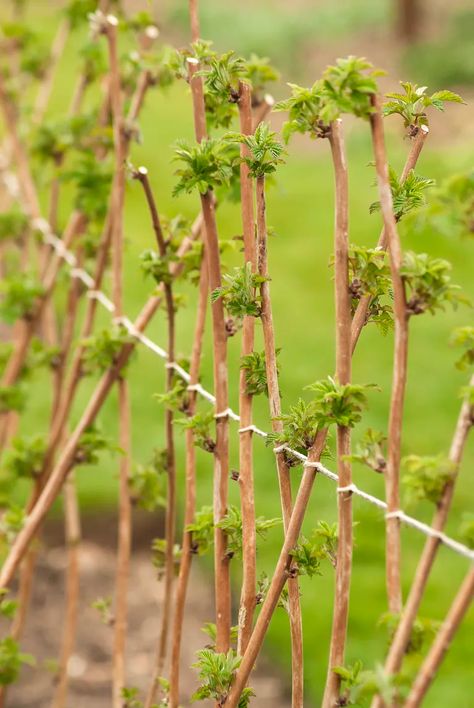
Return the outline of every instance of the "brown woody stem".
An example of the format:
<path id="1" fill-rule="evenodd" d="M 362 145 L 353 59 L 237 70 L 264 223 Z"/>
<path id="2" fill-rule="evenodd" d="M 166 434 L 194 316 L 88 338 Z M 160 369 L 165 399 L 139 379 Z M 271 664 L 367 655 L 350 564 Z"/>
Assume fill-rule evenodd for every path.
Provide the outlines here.
<path id="1" fill-rule="evenodd" d="M 383 221 L 390 257 L 390 263 L 394 297 L 395 341 L 393 375 L 388 432 L 388 456 L 385 477 L 387 506 L 388 514 L 398 511 L 400 506 L 399 481 L 403 412 L 407 375 L 408 333 L 408 319 L 404 284 L 400 271 L 402 264 L 402 252 L 393 207 L 384 137 L 384 130 L 379 97 L 374 95 L 372 99 L 374 110 L 370 117 L 374 155 Z M 386 523 L 386 576 L 389 611 L 393 613 L 400 613 L 402 606 L 400 568 L 401 558 L 400 535 L 400 522 L 398 518 L 388 516 Z"/>
<path id="2" fill-rule="evenodd" d="M 335 278 L 336 354 L 336 375 L 340 384 L 344 385 L 351 382 L 351 303 L 349 289 L 349 279 L 348 260 L 349 253 L 348 230 L 348 176 L 344 141 L 342 131 L 342 122 L 338 120 L 331 124 L 330 140 L 335 176 L 335 221 L 334 244 Z M 333 669 L 344 664 L 349 607 L 353 544 L 352 531 L 352 493 L 348 491 L 338 491 L 338 540 L 335 595 L 327 681 L 322 706 L 329 708 L 335 705 L 339 697 L 340 679 Z M 352 474 L 351 465 L 346 456 L 350 455 L 351 443 L 351 428 L 337 426 L 337 458 L 339 487 L 346 487 L 352 483 Z"/>

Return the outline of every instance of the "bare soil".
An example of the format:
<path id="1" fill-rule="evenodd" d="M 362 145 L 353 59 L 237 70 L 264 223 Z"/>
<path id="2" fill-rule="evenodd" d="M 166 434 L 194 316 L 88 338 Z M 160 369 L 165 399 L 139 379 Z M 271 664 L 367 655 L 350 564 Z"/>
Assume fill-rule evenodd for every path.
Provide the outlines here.
<path id="1" fill-rule="evenodd" d="M 67 708 L 105 708 L 111 705 L 111 660 L 112 628 L 102 622 L 97 611 L 90 605 L 99 597 L 113 596 L 115 570 L 114 535 L 115 519 L 103 517 L 100 521 L 88 520 L 89 538 L 81 543 L 81 598 L 76 649 L 69 663 L 70 679 Z M 65 556 L 60 527 L 54 524 L 46 529 L 34 584 L 34 592 L 21 649 L 36 657 L 36 667 L 24 666 L 17 684 L 9 689 L 4 708 L 45 708 L 51 705 L 55 682 L 54 663 L 58 656 L 64 613 L 64 588 Z M 151 674 L 161 615 L 162 585 L 152 564 L 149 550 L 150 529 L 142 527 L 136 540 L 131 567 L 129 602 L 129 627 L 127 651 L 127 684 L 145 691 Z M 191 577 L 182 649 L 182 706 L 190 706 L 189 698 L 197 686 L 196 671 L 191 668 L 197 650 L 206 645 L 208 638 L 201 630 L 204 623 L 213 620 L 213 599 L 208 580 L 199 568 L 194 567 Z M 257 695 L 254 703 L 261 708 L 281 708 L 290 704 L 282 680 L 263 658 L 253 676 L 251 684 Z"/>

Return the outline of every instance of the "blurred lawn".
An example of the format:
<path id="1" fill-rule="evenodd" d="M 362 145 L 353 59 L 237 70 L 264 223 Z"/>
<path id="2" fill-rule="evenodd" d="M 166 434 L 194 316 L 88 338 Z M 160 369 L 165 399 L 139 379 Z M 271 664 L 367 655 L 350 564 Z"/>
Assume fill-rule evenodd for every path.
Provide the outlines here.
<path id="1" fill-rule="evenodd" d="M 284 409 L 296 401 L 304 386 L 334 371 L 334 338 L 332 276 L 328 263 L 332 249 L 333 179 L 327 144 L 296 141 L 268 196 L 268 219 L 276 234 L 270 244 L 270 266 L 275 324 L 281 364 L 281 385 Z M 456 355 L 447 344 L 452 327 L 472 321 L 472 312 L 465 309 L 412 319 L 409 375 L 402 453 L 435 454 L 448 449 L 459 408 L 458 391 L 467 378 L 452 366 Z M 387 636 L 376 624 L 386 608 L 384 573 L 384 526 L 380 512 L 355 499 L 356 540 L 347 662 L 360 658 L 368 668 L 382 657 Z M 141 123 L 144 144 L 133 147 L 132 162 L 147 165 L 161 212 L 170 216 L 180 212 L 192 218 L 198 210 L 198 197 L 172 199 L 173 171 L 171 144 L 179 137 L 192 137 L 191 105 L 186 86 L 180 85 L 163 94 L 150 93 Z M 332 610 L 333 573 L 328 567 L 322 577 L 302 581 L 308 706 L 318 706 L 324 684 Z M 164 387 L 163 363 L 142 348 L 130 368 L 134 459 L 145 462 L 154 447 L 163 443 L 162 412 L 152 395 Z M 380 216 L 368 214 L 368 206 L 375 198 L 368 127 L 348 127 L 351 200 L 351 241 L 374 245 L 380 229 Z M 371 325 L 364 333 L 354 358 L 354 381 L 379 383 L 382 392 L 371 394 L 369 411 L 354 435 L 355 441 L 367 426 L 386 430 L 392 365 L 392 337 L 383 338 Z M 458 634 L 425 705 L 473 707 L 472 674 L 474 619 L 471 614 Z M 125 288 L 128 315 L 134 317 L 150 290 L 138 267 L 138 253 L 155 244 L 139 185 L 132 183 L 127 188 L 125 233 L 127 240 Z M 473 297 L 472 280 L 474 261 L 472 242 L 408 233 L 402 229 L 404 246 L 448 258 L 453 264 L 453 278 Z M 441 620 L 467 568 L 466 561 L 441 548 L 421 614 Z M 82 505 L 101 513 L 116 501 L 115 462 L 104 459 L 99 469 L 84 468 L 78 476 Z M 273 455 L 258 438 L 254 443 L 257 513 L 272 516 L 279 514 L 278 489 Z M 437 179 L 472 165 L 473 146 L 433 147 L 437 140 L 430 138 L 419 164 L 420 173 Z M 308 530 L 320 519 L 334 520 L 336 501 L 334 485 L 322 477 L 316 483 L 307 517 Z M 474 492 L 466 476 L 474 461 L 472 438 L 462 470 L 448 532 L 456 534 L 463 513 L 473 508 Z M 279 666 L 288 667 L 289 647 L 286 615 L 280 609 L 272 622 L 265 648 Z M 64 55 L 51 107 L 52 114 L 70 99 L 78 40 L 74 38 Z M 44 380 L 32 384 L 33 400 L 22 429 L 29 434 L 43 428 L 48 415 L 48 386 Z M 407 590 L 423 543 L 418 533 L 408 529 L 403 532 L 404 585 Z M 179 315 L 178 352 L 190 353 L 196 293 L 188 291 L 188 307 Z M 226 239 L 240 233 L 239 206 L 224 204 L 218 210 L 219 233 Z M 260 547 L 259 569 L 271 572 L 281 542 L 281 530 L 275 529 Z M 199 453 L 199 503 L 210 503 L 212 486 L 210 457 Z M 229 342 L 231 405 L 237 408 L 239 335 Z M 355 481 L 365 489 L 383 497 L 383 480 L 362 468 L 355 468 Z M 388 137 L 392 164 L 400 168 L 408 147 L 395 127 Z M 113 437 L 116 430 L 116 400 L 113 394 L 100 417 L 101 427 Z M 49 35 L 54 31 L 50 7 L 38 2 L 38 27 Z M 211 345 L 207 339 L 203 361 L 203 385 L 212 389 Z M 165 319 L 161 313 L 149 328 L 150 337 L 165 345 Z M 256 423 L 269 428 L 266 400 L 257 401 Z M 183 488 L 183 437 L 177 434 L 179 487 Z M 73 418 L 77 418 L 93 382 L 84 383 Z M 237 465 L 238 439 L 235 426 L 231 438 L 233 465 Z M 422 506 L 412 511 L 428 521 L 432 509 Z M 224 35 L 225 27 L 214 18 L 213 35 Z M 258 15 L 250 37 L 257 43 L 260 29 Z M 231 502 L 238 504 L 238 485 L 231 485 Z M 293 472 L 295 489 L 301 473 L 297 467 Z M 227 259 L 230 264 L 238 259 L 238 254 Z"/>

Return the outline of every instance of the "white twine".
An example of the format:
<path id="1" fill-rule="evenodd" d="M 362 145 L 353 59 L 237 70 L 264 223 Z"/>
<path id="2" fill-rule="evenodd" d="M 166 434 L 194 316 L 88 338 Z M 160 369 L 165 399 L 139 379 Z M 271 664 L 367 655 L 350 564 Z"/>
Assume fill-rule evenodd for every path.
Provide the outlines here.
<path id="1" fill-rule="evenodd" d="M 413 517 L 408 515 L 400 509 L 387 513 L 387 504 L 382 500 L 365 492 L 353 483 L 344 487 L 337 487 L 337 493 L 349 491 L 363 499 L 367 502 L 385 511 L 385 519 L 398 518 L 402 523 L 415 529 L 424 535 L 435 539 L 458 554 L 474 562 L 474 550 Z M 76 259 L 73 253 L 65 248 L 63 242 L 52 233 L 49 223 L 43 219 L 32 219 L 30 223 L 33 227 L 42 232 L 44 241 L 53 247 L 61 258 L 71 265 L 76 265 Z M 273 448 L 273 452 L 277 454 L 286 451 L 303 463 L 303 467 L 313 468 L 319 473 L 337 483 L 339 479 L 337 475 L 319 462 L 309 460 L 307 456 L 285 445 L 281 445 Z M 115 307 L 111 300 L 101 291 L 89 286 L 93 280 L 90 275 L 81 269 L 73 268 L 69 272 L 70 276 L 80 278 L 88 286 L 87 296 L 95 299 L 111 313 L 115 312 Z M 132 322 L 126 317 L 114 318 L 125 326 L 129 333 L 155 354 L 164 359 L 168 358 L 167 352 L 135 328 Z M 216 400 L 214 395 L 203 388 L 200 383 L 187 385 L 187 391 L 194 391 L 212 403 Z M 174 369 L 188 384 L 191 376 L 175 362 L 168 362 L 166 366 Z M 226 410 L 215 414 L 216 419 L 228 417 L 235 421 L 240 421 L 240 416 L 230 408 Z M 15 177 L 12 173 L 3 172 L 3 181 L 14 197 L 14 189 L 8 186 L 15 183 Z M 251 430 L 265 439 L 269 434 L 252 425 L 239 429 L 239 433 Z"/>
<path id="2" fill-rule="evenodd" d="M 220 412 L 215 413 L 214 418 L 216 419 L 220 419 L 228 417 L 234 420 L 239 421 L 240 421 L 240 416 L 238 416 L 229 406 L 228 408 Z"/>
<path id="3" fill-rule="evenodd" d="M 86 271 L 81 268 L 71 268 L 70 273 L 69 273 L 71 277 L 77 279 L 81 280 L 88 289 L 94 289 L 95 285 L 95 281 Z"/>
<path id="4" fill-rule="evenodd" d="M 350 483 L 349 485 L 337 487 L 336 489 L 337 493 L 341 493 L 350 492 L 351 494 L 357 492 L 357 488 L 355 484 L 354 483 Z"/>

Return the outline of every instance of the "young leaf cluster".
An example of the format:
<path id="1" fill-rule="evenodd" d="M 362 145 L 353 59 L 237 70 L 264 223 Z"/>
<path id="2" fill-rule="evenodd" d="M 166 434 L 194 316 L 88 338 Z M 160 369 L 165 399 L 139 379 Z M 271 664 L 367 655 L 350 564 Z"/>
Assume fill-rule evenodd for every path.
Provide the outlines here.
<path id="1" fill-rule="evenodd" d="M 276 171 L 278 165 L 283 162 L 284 147 L 277 138 L 277 134 L 270 130 L 269 124 L 263 122 L 258 125 L 253 135 L 235 134 L 230 134 L 226 137 L 229 141 L 242 143 L 246 145 L 249 151 L 250 156 L 243 158 L 249 169 L 250 175 L 256 179 L 262 178 Z"/>
<path id="2" fill-rule="evenodd" d="M 191 147 L 184 141 L 177 142 L 175 150 L 175 160 L 180 161 L 184 166 L 175 172 L 179 179 L 173 190 L 173 197 L 183 193 L 190 193 L 196 188 L 203 195 L 219 186 L 228 185 L 233 173 L 232 163 L 235 158 L 235 154 L 229 150 L 229 142 L 215 139 L 206 139 Z"/>
<path id="3" fill-rule="evenodd" d="M 142 465 L 136 465 L 132 470 L 129 481 L 132 502 L 139 507 L 148 511 L 154 511 L 157 507 L 166 507 L 166 482 L 167 460 L 167 452 L 164 448 L 163 450 L 155 450 L 152 460 L 148 464 Z"/>
<path id="4" fill-rule="evenodd" d="M 377 92 L 376 76 L 381 73 L 363 58 L 350 56 L 343 59 L 337 59 L 335 66 L 328 66 L 321 79 L 317 80 L 311 88 L 304 88 L 291 83 L 292 97 L 276 104 L 275 111 L 289 111 L 289 119 L 283 127 L 283 137 L 287 142 L 293 133 L 307 133 L 313 138 L 329 137 L 330 123 L 346 113 L 367 119 L 372 111 L 370 96 Z"/>
<path id="5" fill-rule="evenodd" d="M 111 183 L 111 173 L 106 161 L 98 161 L 93 154 L 87 152 L 80 155 L 74 166 L 61 174 L 61 180 L 74 185 L 76 191 L 74 203 L 76 208 L 85 214 L 94 225 L 102 223 L 106 214 Z"/>
<path id="6" fill-rule="evenodd" d="M 414 502 L 418 501 L 427 500 L 434 504 L 438 504 L 442 496 L 446 486 L 453 478 L 455 473 L 455 469 L 453 463 L 448 459 L 442 455 L 434 456 L 425 456 L 409 455 L 403 459 L 402 463 L 407 472 L 403 477 L 403 481 L 407 489 L 409 500 Z"/>
<path id="7" fill-rule="evenodd" d="M 412 211 L 423 206 L 426 202 L 425 191 L 435 185 L 435 181 L 418 175 L 411 169 L 404 181 L 401 180 L 394 169 L 390 168 L 389 173 L 389 177 L 393 203 L 394 214 L 397 221 Z M 369 206 L 370 214 L 380 210 L 380 202 L 376 201 Z"/>
<path id="8" fill-rule="evenodd" d="M 310 449 L 320 426 L 320 421 L 318 413 L 313 402 L 308 403 L 300 398 L 296 404 L 290 407 L 289 412 L 277 418 L 283 423 L 283 431 L 278 433 L 270 433 L 267 438 L 268 444 L 281 445 L 286 445 L 291 448 L 303 453 Z M 293 458 L 287 456 L 288 464 Z M 299 461 L 292 463 L 299 464 Z"/>
<path id="9" fill-rule="evenodd" d="M 23 237 L 28 226 L 28 218 L 17 206 L 13 206 L 11 209 L 4 211 L 0 214 L 0 242 L 8 240 L 19 240 Z"/>
<path id="10" fill-rule="evenodd" d="M 209 649 L 202 649 L 197 652 L 198 661 L 192 666 L 198 670 L 200 685 L 198 689 L 192 697 L 192 701 L 197 701 L 211 699 L 215 701 L 219 707 L 224 705 L 228 695 L 236 672 L 240 665 L 242 659 L 231 649 L 226 653 L 219 653 Z M 250 687 L 246 687 L 243 691 L 239 699 L 238 708 L 247 708 L 254 693 Z"/>
<path id="11" fill-rule="evenodd" d="M 363 410 L 367 405 L 367 391 L 372 388 L 378 388 L 372 384 L 341 384 L 332 377 L 327 378 L 309 386 L 308 389 L 314 392 L 315 396 L 313 404 L 319 420 L 319 427 L 327 427 L 334 424 L 339 426 L 353 428 L 361 419 Z"/>
<path id="12" fill-rule="evenodd" d="M 410 129 L 410 134 L 415 134 L 417 129 L 421 126 L 428 125 L 428 121 L 426 109 L 432 107 L 439 111 L 444 111 L 446 102 L 464 103 L 463 99 L 457 94 L 448 90 L 441 90 L 429 95 L 426 92 L 428 87 L 406 82 L 400 82 L 405 93 L 396 92 L 385 95 L 389 100 L 384 104 L 383 111 L 385 116 L 396 114 L 400 115 L 403 119 L 405 127 Z"/>
<path id="13" fill-rule="evenodd" d="M 407 311 L 409 315 L 418 315 L 428 311 L 433 314 L 438 310 L 443 310 L 446 304 L 451 304 L 454 308 L 461 302 L 468 302 L 459 292 L 459 286 L 452 284 L 450 275 L 451 265 L 448 261 L 430 256 L 424 253 L 415 253 L 407 250 L 404 255 L 403 262 L 400 272 L 406 287 L 407 295 Z"/>
<path id="14" fill-rule="evenodd" d="M 227 553 L 229 557 L 236 555 L 241 558 L 242 550 L 242 518 L 240 509 L 233 505 L 229 505 L 227 514 L 215 525 L 225 531 L 227 540 Z M 265 538 L 266 532 L 281 523 L 281 519 L 277 518 L 269 519 L 262 517 L 257 517 L 255 521 L 255 528 L 256 534 L 262 538 Z"/>
<path id="15" fill-rule="evenodd" d="M 192 538 L 191 547 L 193 552 L 202 555 L 206 554 L 213 544 L 214 520 L 212 507 L 206 506 L 196 512 L 194 522 L 186 526 L 186 531 L 190 533 Z"/>
<path id="16" fill-rule="evenodd" d="M 117 363 L 119 355 L 124 345 L 132 341 L 131 335 L 121 326 L 113 326 L 112 328 L 104 330 L 83 340 L 82 343 L 84 350 L 82 361 L 82 372 L 88 375 L 93 373 L 97 370 L 102 373 Z"/>
<path id="17" fill-rule="evenodd" d="M 403 683 L 404 679 L 402 675 L 394 675 L 386 674 L 383 667 L 378 664 L 374 670 L 363 670 L 363 665 L 361 661 L 357 660 L 353 665 L 336 667 L 332 670 L 341 678 L 341 695 L 339 699 L 340 705 L 364 705 L 376 695 L 380 695 L 385 705 L 392 705 L 395 700 L 399 698 L 399 687 Z"/>
<path id="18" fill-rule="evenodd" d="M 349 251 L 349 290 L 351 297 L 351 304 L 352 314 L 356 310 L 359 300 L 363 297 L 370 297 L 370 301 L 367 316 L 367 322 L 373 322 L 384 335 L 393 327 L 393 316 L 391 303 L 392 289 L 390 269 L 386 261 L 386 252 L 379 248 L 368 248 L 363 246 L 351 245 Z"/>
<path id="19" fill-rule="evenodd" d="M 188 395 L 185 382 L 181 379 L 177 379 L 172 388 L 163 393 L 155 394 L 156 400 L 170 410 L 178 412 L 186 412 L 188 408 Z M 175 421 L 182 425 L 184 421 Z"/>
<path id="20" fill-rule="evenodd" d="M 32 666 L 35 662 L 34 658 L 32 655 L 21 652 L 18 644 L 11 636 L 7 636 L 0 640 L 0 685 L 5 686 L 12 684 L 17 680 L 21 668 L 24 664 Z"/>
<path id="21" fill-rule="evenodd" d="M 108 452 L 112 454 L 122 451 L 112 440 L 104 435 L 97 426 L 91 424 L 80 437 L 74 459 L 75 465 L 96 465 L 100 461 L 100 457 L 99 453 L 104 452 Z"/>
<path id="22" fill-rule="evenodd" d="M 351 462 L 356 462 L 366 466 L 378 473 L 384 473 L 386 469 L 386 465 L 385 446 L 387 438 L 383 433 L 369 428 L 363 435 L 360 442 L 356 446 L 355 452 L 348 457 Z"/>
<path id="23" fill-rule="evenodd" d="M 215 441 L 211 435 L 211 431 L 215 424 L 214 414 L 212 410 L 201 413 L 197 413 L 193 416 L 183 419 L 176 420 L 177 424 L 182 425 L 184 429 L 189 429 L 193 430 L 194 436 L 194 444 L 207 452 L 214 452 L 215 448 Z"/>
<path id="24" fill-rule="evenodd" d="M 254 351 L 247 355 L 241 357 L 240 369 L 245 372 L 245 393 L 249 396 L 259 395 L 263 393 L 268 396 L 265 352 Z M 277 357 L 281 350 L 277 348 L 276 353 Z M 279 375 L 279 367 L 277 364 L 277 372 Z"/>
<path id="25" fill-rule="evenodd" d="M 252 272 L 252 264 L 249 262 L 243 266 L 234 268 L 233 273 L 227 274 L 223 276 L 223 285 L 215 290 L 211 293 L 211 302 L 215 302 L 219 299 L 222 299 L 225 307 L 229 314 L 239 320 L 246 316 L 258 317 L 261 313 L 260 302 L 260 296 L 255 293 L 256 289 L 266 278 Z"/>
<path id="26" fill-rule="evenodd" d="M 290 553 L 293 559 L 294 567 L 299 575 L 306 575 L 309 577 L 316 575 L 321 575 L 321 564 L 324 560 L 328 560 L 334 568 L 336 564 L 337 544 L 338 535 L 337 524 L 330 524 L 321 520 L 309 539 L 302 536 L 295 548 Z"/>
<path id="27" fill-rule="evenodd" d="M 421 654 L 426 647 L 430 645 L 440 627 L 440 623 L 428 618 L 417 617 L 414 622 L 405 651 L 406 655 Z M 385 627 L 388 632 L 388 642 L 391 643 L 400 621 L 400 615 L 388 612 L 383 615 L 379 621 L 379 625 Z"/>
<path id="28" fill-rule="evenodd" d="M 464 351 L 461 356 L 456 362 L 456 367 L 460 370 L 465 370 L 474 365 L 474 326 L 464 326 L 458 327 L 453 331 L 450 341 L 451 345 L 462 347 Z"/>
<path id="29" fill-rule="evenodd" d="M 158 570 L 158 576 L 161 577 L 162 572 L 165 567 L 167 550 L 167 539 L 157 538 L 152 541 L 152 560 L 153 564 Z M 174 568 L 176 575 L 179 571 L 179 567 L 182 551 L 180 544 L 173 544 L 173 560 Z"/>
<path id="30" fill-rule="evenodd" d="M 44 294 L 44 289 L 39 280 L 30 273 L 11 273 L 0 282 L 0 317 L 6 324 L 12 324 L 17 320 L 21 318 L 27 320 L 32 317 L 37 299 Z"/>
<path id="31" fill-rule="evenodd" d="M 44 437 L 40 435 L 36 435 L 31 437 L 18 436 L 13 439 L 10 447 L 5 453 L 2 462 L 2 472 L 10 476 L 13 480 L 20 479 L 33 479 L 41 473 L 43 465 L 46 448 L 46 441 Z"/>

